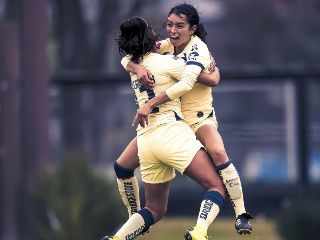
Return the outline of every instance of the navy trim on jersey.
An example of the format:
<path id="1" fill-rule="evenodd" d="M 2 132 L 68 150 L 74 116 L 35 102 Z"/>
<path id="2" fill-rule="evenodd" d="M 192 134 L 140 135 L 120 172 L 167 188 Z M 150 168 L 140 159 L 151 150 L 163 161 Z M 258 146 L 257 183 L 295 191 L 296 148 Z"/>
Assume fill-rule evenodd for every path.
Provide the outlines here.
<path id="1" fill-rule="evenodd" d="M 151 89 L 147 89 L 148 99 L 151 99 L 155 97 L 155 94 L 153 90 Z"/>
<path id="2" fill-rule="evenodd" d="M 179 121 L 183 119 L 174 111 L 173 110 L 176 120 Z"/>
<path id="3" fill-rule="evenodd" d="M 140 93 L 145 92 L 143 91 L 147 91 L 148 90 L 144 87 L 146 86 L 141 85 L 139 88 Z"/>
<path id="4" fill-rule="evenodd" d="M 159 107 L 154 107 L 151 112 L 152 113 L 156 113 L 160 112 Z"/>
<path id="5" fill-rule="evenodd" d="M 188 65 L 194 65 L 199 66 L 203 71 L 204 67 L 201 63 L 194 61 L 189 61 L 185 64 Z"/>
<path id="6" fill-rule="evenodd" d="M 208 117 L 208 118 L 213 117 L 213 110 L 212 110 Z"/>

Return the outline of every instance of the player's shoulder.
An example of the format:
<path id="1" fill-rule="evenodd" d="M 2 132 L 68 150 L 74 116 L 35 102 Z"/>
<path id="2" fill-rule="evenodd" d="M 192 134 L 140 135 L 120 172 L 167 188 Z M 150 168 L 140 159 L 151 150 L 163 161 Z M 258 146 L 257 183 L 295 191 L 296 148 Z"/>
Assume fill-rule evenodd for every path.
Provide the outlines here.
<path id="1" fill-rule="evenodd" d="M 151 53 L 147 55 L 146 55 L 143 60 L 142 63 L 143 66 L 149 68 L 147 67 L 156 68 L 158 72 L 159 70 L 160 72 L 164 71 L 168 71 L 168 70 L 173 68 L 178 67 L 185 64 L 183 60 L 172 55 L 163 55 L 156 53 Z"/>
<path id="2" fill-rule="evenodd" d="M 193 36 L 190 42 L 190 45 L 191 51 L 208 51 L 208 47 L 206 43 L 201 40 L 198 36 Z"/>
<path id="3" fill-rule="evenodd" d="M 169 38 L 162 40 L 157 42 L 156 44 L 157 52 L 160 54 L 164 55 L 169 54 L 173 54 L 173 51 L 174 47 L 171 43 L 169 39 Z"/>
<path id="4" fill-rule="evenodd" d="M 150 53 L 144 58 L 145 60 L 143 61 L 162 61 L 160 62 L 159 63 L 159 64 L 165 61 L 173 62 L 175 61 L 179 61 L 180 59 L 180 58 L 173 56 L 175 55 L 169 54 L 164 55 L 157 53 Z"/>

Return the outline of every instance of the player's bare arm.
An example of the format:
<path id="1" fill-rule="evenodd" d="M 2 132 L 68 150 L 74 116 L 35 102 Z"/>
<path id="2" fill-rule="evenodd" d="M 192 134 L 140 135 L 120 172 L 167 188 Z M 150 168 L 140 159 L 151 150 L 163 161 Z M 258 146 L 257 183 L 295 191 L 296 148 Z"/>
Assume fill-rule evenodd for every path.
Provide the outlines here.
<path id="1" fill-rule="evenodd" d="M 147 69 L 142 66 L 131 61 L 130 60 L 126 66 L 126 70 L 133 73 L 137 75 L 139 82 L 151 90 L 154 86 L 154 82 L 152 80 L 152 73 Z M 211 62 L 209 68 L 208 66 L 209 73 L 203 72 L 202 71 L 198 77 L 197 82 L 210 87 L 213 87 L 219 84 L 220 79 L 220 75 L 219 70 L 216 66 L 216 62 L 212 55 L 210 53 Z"/>
<path id="2" fill-rule="evenodd" d="M 220 80 L 220 73 L 215 60 L 211 53 L 210 54 L 210 58 L 211 62 L 208 68 L 206 69 L 210 72 L 208 73 L 202 71 L 199 75 L 197 81 L 197 82 L 210 87 L 213 87 L 219 84 Z"/>
<path id="3" fill-rule="evenodd" d="M 203 72 L 203 71 L 200 73 L 198 79 L 197 77 L 197 82 L 210 87 L 213 87 L 219 84 L 220 80 L 220 73 L 219 68 L 215 66 L 214 71 L 210 73 Z"/>

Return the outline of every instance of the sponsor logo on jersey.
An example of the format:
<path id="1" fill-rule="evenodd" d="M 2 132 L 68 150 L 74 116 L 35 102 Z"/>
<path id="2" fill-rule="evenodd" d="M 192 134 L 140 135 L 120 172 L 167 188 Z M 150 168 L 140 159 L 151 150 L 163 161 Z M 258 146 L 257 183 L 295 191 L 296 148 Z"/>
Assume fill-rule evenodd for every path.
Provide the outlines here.
<path id="1" fill-rule="evenodd" d="M 142 85 L 137 78 L 136 80 L 132 80 L 132 88 L 135 89 L 139 89 Z"/>
<path id="2" fill-rule="evenodd" d="M 185 53 L 183 53 L 181 57 L 181 59 L 185 60 L 183 61 L 186 62 L 187 62 L 187 54 Z"/>
<path id="3" fill-rule="evenodd" d="M 195 51 L 194 51 L 190 53 L 189 53 L 188 57 L 188 61 L 192 60 L 190 61 L 196 61 L 198 56 L 199 56 L 199 53 Z"/>

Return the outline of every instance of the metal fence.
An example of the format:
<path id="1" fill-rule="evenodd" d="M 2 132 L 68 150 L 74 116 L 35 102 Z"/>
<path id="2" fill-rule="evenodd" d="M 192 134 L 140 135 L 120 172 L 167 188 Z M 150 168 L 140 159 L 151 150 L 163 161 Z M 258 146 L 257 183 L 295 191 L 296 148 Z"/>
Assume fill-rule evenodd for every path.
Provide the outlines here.
<path id="1" fill-rule="evenodd" d="M 222 80 L 219 86 L 213 88 L 214 106 L 219 124 L 219 130 L 223 138 L 229 156 L 238 168 L 242 179 L 247 200 L 256 211 L 261 212 L 269 205 L 281 207 L 284 200 L 302 194 L 319 195 L 319 191 L 316 186 L 320 183 L 320 100 L 318 96 L 320 92 L 320 73 L 313 71 L 272 71 L 250 70 L 250 72 L 222 72 Z M 73 146 L 78 146 L 99 169 L 114 177 L 111 166 L 127 144 L 135 135 L 135 130 L 131 126 L 131 121 L 136 109 L 134 98 L 127 75 L 102 75 L 77 73 L 55 75 L 51 83 L 52 111 L 50 128 L 54 157 L 56 162 Z M 179 202 L 184 200 L 185 193 L 193 189 L 198 189 L 195 183 L 183 177 L 177 177 L 171 187 L 172 205 L 179 206 Z M 199 193 L 189 197 L 190 201 L 198 201 L 202 193 L 199 189 Z M 77 138 L 71 140 L 69 135 L 77 132 Z M 176 206 L 174 211 L 179 214 L 189 214 L 178 210 Z"/>

